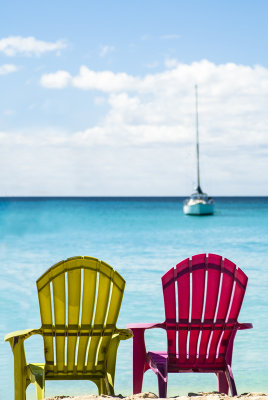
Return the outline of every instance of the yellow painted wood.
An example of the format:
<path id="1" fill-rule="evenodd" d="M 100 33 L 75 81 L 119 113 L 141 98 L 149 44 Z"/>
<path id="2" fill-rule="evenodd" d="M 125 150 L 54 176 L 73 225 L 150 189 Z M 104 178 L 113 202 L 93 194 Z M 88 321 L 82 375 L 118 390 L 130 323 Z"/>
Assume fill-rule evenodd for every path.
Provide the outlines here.
<path id="1" fill-rule="evenodd" d="M 109 385 L 114 388 L 114 381 L 116 362 L 116 355 L 120 340 L 120 336 L 119 334 L 115 334 L 112 338 L 107 352 L 107 373 Z"/>
<path id="2" fill-rule="evenodd" d="M 115 271 L 114 270 L 113 279 L 113 283 L 111 299 L 106 324 L 115 324 L 117 320 L 119 313 L 122 301 L 124 289 L 125 287 L 125 282 L 119 274 Z"/>
<path id="3" fill-rule="evenodd" d="M 77 342 L 77 336 L 79 320 L 80 307 L 81 287 L 81 269 L 71 269 L 82 264 L 81 263 L 80 260 L 73 260 L 69 262 L 68 279 L 68 329 L 69 327 L 67 338 L 67 371 L 74 371 L 75 367 L 76 346 Z"/>
<path id="4" fill-rule="evenodd" d="M 54 349 L 52 333 L 52 327 L 53 323 L 52 316 L 51 293 L 49 279 L 42 288 L 39 293 L 39 301 L 41 320 L 43 329 L 44 337 L 44 352 L 47 368 L 48 371 L 53 372 L 54 368 Z"/>
<path id="5" fill-rule="evenodd" d="M 55 368 L 56 372 L 63 372 L 65 363 L 65 337 L 66 315 L 66 303 L 65 280 L 65 276 L 64 272 L 52 280 L 53 288 L 54 312 L 55 324 L 57 328 L 56 331 L 56 363 Z"/>
<path id="6" fill-rule="evenodd" d="M 82 311 L 81 318 L 81 327 L 86 326 L 86 325 L 91 326 L 92 322 L 93 314 L 94 310 L 97 278 L 98 260 L 92 259 L 87 259 L 86 266 L 91 269 L 84 269 L 84 273 L 83 275 L 84 279 L 83 286 Z M 77 363 L 77 371 L 85 371 L 86 355 L 86 350 L 90 339 L 88 334 L 87 336 L 80 336 L 79 343 Z M 86 332 L 86 329 L 81 332 Z"/>
<path id="7" fill-rule="evenodd" d="M 10 343 L 14 356 L 14 366 L 15 400 L 25 400 L 26 387 L 31 382 L 36 385 L 36 395 L 38 400 L 44 399 L 45 379 L 91 379 L 97 386 L 100 393 L 114 395 L 114 378 L 117 348 L 120 340 L 132 337 L 130 330 L 116 329 L 116 323 L 120 309 L 125 285 L 124 279 L 107 264 L 90 257 L 74 257 L 54 265 L 37 280 L 37 285 L 42 325 L 40 329 L 29 329 L 8 334 L 5 338 Z M 44 341 L 45 364 L 31 364 L 27 365 L 24 348 L 24 340 L 34 334 L 42 334 Z M 55 339 L 55 347 L 52 340 Z M 67 352 L 67 359 L 64 357 Z"/>
<path id="8" fill-rule="evenodd" d="M 113 325 L 114 329 L 119 313 L 122 301 L 124 288 L 125 286 L 125 282 L 119 274 L 115 271 L 113 271 L 113 282 L 111 282 L 111 288 L 109 310 L 107 307 L 107 316 L 106 320 L 105 327 L 106 332 L 110 332 L 113 328 L 111 328 Z M 112 336 L 104 336 L 99 347 L 98 361 L 101 366 L 105 359 L 107 359 L 107 353 L 110 343 Z M 115 358 L 116 356 L 117 348 L 119 344 L 119 339 L 115 352 Z M 111 360 L 113 356 L 110 353 Z M 113 373 L 114 376 L 114 370 Z M 114 367 L 115 369 L 115 364 Z"/>
<path id="9" fill-rule="evenodd" d="M 111 277 L 113 273 L 113 269 L 105 263 L 100 263 L 99 266 L 98 283 L 98 287 L 102 289 L 98 291 L 93 328 L 95 334 L 99 333 L 99 335 L 93 336 L 91 338 L 89 346 L 88 354 L 87 369 L 88 371 L 101 370 L 104 368 L 100 364 L 100 368 L 96 368 L 98 363 L 98 356 L 101 352 L 103 347 L 102 344 L 102 334 L 104 327 L 105 318 L 107 313 L 107 307 L 109 299 L 111 283 Z"/>
<path id="10" fill-rule="evenodd" d="M 36 388 L 36 398 L 37 400 L 41 400 L 44 398 L 45 384 L 45 364 L 29 364 L 27 368 L 27 375 L 28 375 L 31 382 L 35 384 Z"/>
<path id="11" fill-rule="evenodd" d="M 26 361 L 23 343 L 25 341 L 21 338 L 18 338 L 16 342 L 13 340 L 12 344 L 12 348 L 14 357 L 14 388 L 15 400 L 26 400 L 26 394 L 25 394 L 27 386 L 27 382 L 25 370 L 26 365 Z"/>

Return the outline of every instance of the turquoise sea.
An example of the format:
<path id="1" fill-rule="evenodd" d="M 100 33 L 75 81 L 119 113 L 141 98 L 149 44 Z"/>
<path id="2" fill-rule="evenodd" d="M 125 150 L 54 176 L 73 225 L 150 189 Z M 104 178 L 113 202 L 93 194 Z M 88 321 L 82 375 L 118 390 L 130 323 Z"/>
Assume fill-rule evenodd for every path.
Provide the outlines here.
<path id="1" fill-rule="evenodd" d="M 228 258 L 237 264 L 249 277 L 248 287 L 240 315 L 239 322 L 252 322 L 255 329 L 238 332 L 235 343 L 233 361 L 233 370 L 239 394 L 250 391 L 268 391 L 268 261 L 268 197 L 215 198 L 216 212 L 214 216 L 193 217 L 182 215 L 182 198 L 0 198 L 0 390 L 0 400 L 13 400 L 13 358 L 10 347 L 3 339 L 5 334 L 14 330 L 41 327 L 35 281 L 47 269 L 60 260 L 79 255 L 92 256 L 103 260 L 115 268 L 125 279 L 127 283 L 117 327 L 124 327 L 131 322 L 163 322 L 164 316 L 161 277 L 166 271 L 183 259 L 198 253 L 216 253 Z M 168 396 L 187 394 L 191 391 L 216 391 L 216 377 L 212 374 L 169 374 Z M 117 394 L 129 395 L 132 391 L 132 340 L 121 342 L 118 354 L 115 388 Z M 95 386 L 89 382 L 48 381 L 46 387 L 46 396 L 97 393 Z M 25 342 L 28 362 L 43 362 L 42 337 L 34 336 Z M 164 351 L 166 345 L 164 331 L 148 331 L 146 338 L 147 348 Z M 145 375 L 143 390 L 157 393 L 157 378 L 150 370 Z M 27 399 L 34 399 L 34 387 L 32 384 L 28 390 Z"/>

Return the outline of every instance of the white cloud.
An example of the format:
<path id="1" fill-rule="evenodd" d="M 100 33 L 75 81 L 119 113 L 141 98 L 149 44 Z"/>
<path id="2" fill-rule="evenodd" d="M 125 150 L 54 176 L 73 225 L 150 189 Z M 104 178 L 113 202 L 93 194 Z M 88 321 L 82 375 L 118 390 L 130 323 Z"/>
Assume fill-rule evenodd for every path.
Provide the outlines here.
<path id="1" fill-rule="evenodd" d="M 14 132 L 0 132 L 1 153 L 0 168 L 1 190 L 6 195 L 140 195 L 187 195 L 192 191 L 195 181 L 194 132 L 181 131 L 180 127 L 164 125 L 141 125 L 136 126 L 119 121 L 117 125 L 106 123 L 76 132 L 69 132 L 65 130 L 53 130 Z M 267 170 L 267 148 L 251 145 L 242 147 L 243 135 L 241 135 L 239 147 L 236 137 L 235 143 L 205 143 L 201 139 L 201 187 L 211 195 L 262 195 L 267 195 L 267 176 L 263 171 Z M 229 140 L 233 136 L 228 132 L 225 138 Z"/>
<path id="2" fill-rule="evenodd" d="M 108 102 L 110 108 L 103 121 L 101 126 L 85 129 L 85 135 L 80 134 L 75 136 L 91 143 L 92 137 L 99 136 L 97 141 L 120 144 L 129 143 L 135 144 L 148 143 L 188 143 L 193 140 L 194 122 L 194 84 L 199 83 L 199 105 L 201 138 L 202 142 L 210 146 L 214 144 L 219 147 L 227 148 L 231 146 L 267 146 L 267 125 L 268 69 L 260 66 L 250 67 L 231 63 L 216 65 L 205 60 L 187 65 L 171 60 L 175 67 L 156 74 L 149 74 L 143 77 L 138 77 L 123 73 L 115 73 L 111 71 L 93 71 L 82 65 L 78 75 L 72 77 L 67 71 L 59 71 L 54 74 L 43 75 L 41 82 L 42 86 L 60 88 L 71 86 L 85 90 L 97 90 L 108 94 Z M 120 139 L 116 136 L 116 132 L 122 132 Z"/>
<path id="3" fill-rule="evenodd" d="M 10 64 L 5 64 L 1 66 L 0 67 L 0 75 L 4 75 L 15 72 L 18 70 L 18 67 L 14 65 Z"/>
<path id="4" fill-rule="evenodd" d="M 100 55 L 101 57 L 105 57 L 107 54 L 112 53 L 115 51 L 115 47 L 114 46 L 110 46 L 107 45 L 103 46 L 102 46 L 100 51 Z"/>
<path id="5" fill-rule="evenodd" d="M 144 77 L 133 76 L 124 72 L 120 73 L 115 73 L 111 71 L 94 71 L 85 66 L 81 66 L 78 75 L 72 76 L 66 71 L 57 71 L 56 73 L 44 74 L 41 78 L 41 82 L 42 86 L 52 88 L 71 86 L 84 90 L 97 90 L 108 93 L 113 92 L 133 91 L 139 93 L 161 93 L 167 96 L 191 90 L 196 82 L 206 89 L 207 95 L 218 95 L 223 96 L 228 93 L 233 97 L 237 92 L 245 94 L 255 93 L 260 95 L 267 92 L 268 82 L 268 69 L 260 66 L 249 67 L 232 63 L 217 65 L 206 60 L 189 64 L 178 63 L 174 59 L 166 62 L 168 67 L 174 67 L 159 73 L 145 75 Z"/>
<path id="6" fill-rule="evenodd" d="M 59 89 L 67 87 L 69 83 L 70 83 L 72 79 L 70 74 L 68 72 L 64 71 L 57 71 L 56 73 L 48 74 L 44 74 L 41 78 L 40 82 L 43 87 L 50 88 L 54 88 Z"/>
<path id="7" fill-rule="evenodd" d="M 6 38 L 0 39 L 0 52 L 2 52 L 8 56 L 15 56 L 18 54 L 22 54 L 28 56 L 32 55 L 39 56 L 44 53 L 54 51 L 58 51 L 63 49 L 67 47 L 66 41 L 60 40 L 53 42 L 47 42 L 39 40 L 33 37 L 10 36 Z"/>
<path id="8" fill-rule="evenodd" d="M 72 77 L 68 72 L 64 71 L 59 71 L 55 73 L 48 74 L 44 74 L 41 78 L 40 82 L 42 86 L 50 88 L 63 88 L 69 85 L 80 89 L 87 90 L 98 90 L 104 92 L 108 92 L 121 91 L 127 89 L 134 90 L 136 86 L 139 81 L 139 79 L 131 76 L 125 73 L 114 73 L 110 71 L 95 72 L 89 69 L 85 66 L 81 66 L 79 75 Z"/>
<path id="9" fill-rule="evenodd" d="M 268 69 L 260 66 L 249 67 L 232 63 L 217 65 L 205 60 L 188 65 L 174 62 L 174 67 L 161 72 L 140 77 L 109 71 L 93 71 L 83 65 L 77 75 L 73 76 L 66 71 L 59 71 L 54 74 L 42 75 L 42 86 L 53 88 L 74 87 L 78 89 L 100 91 L 99 95 L 95 97 L 95 106 L 105 103 L 103 118 L 94 125 L 70 132 L 67 127 L 61 129 L 32 129 L 21 132 L 0 132 L 0 179 L 2 186 L 17 190 L 11 178 L 6 182 L 2 171 L 20 174 L 19 181 L 32 183 L 32 187 L 54 194 L 107 195 L 175 195 L 191 193 L 195 178 L 195 109 L 194 86 L 197 82 L 199 86 L 199 122 L 201 158 L 201 187 L 212 195 L 259 194 L 268 195 L 268 176 L 264 173 L 268 168 L 268 151 L 267 128 Z M 8 158 L 5 154 L 11 154 L 5 149 L 12 149 L 12 157 Z M 17 158 L 20 165 L 14 170 Z M 29 160 L 25 164 L 26 154 Z M 31 164 L 31 171 L 26 168 Z M 36 173 L 31 178 L 32 170 Z"/>
<path id="10" fill-rule="evenodd" d="M 136 82 L 136 78 L 133 77 L 125 73 L 118 73 L 116 74 L 110 71 L 97 72 L 90 70 L 87 67 L 83 66 L 80 69 L 80 74 L 73 78 L 72 82 L 73 86 L 81 89 L 88 90 L 99 90 L 105 92 L 121 91 L 127 89 L 131 89 L 135 87 Z"/>

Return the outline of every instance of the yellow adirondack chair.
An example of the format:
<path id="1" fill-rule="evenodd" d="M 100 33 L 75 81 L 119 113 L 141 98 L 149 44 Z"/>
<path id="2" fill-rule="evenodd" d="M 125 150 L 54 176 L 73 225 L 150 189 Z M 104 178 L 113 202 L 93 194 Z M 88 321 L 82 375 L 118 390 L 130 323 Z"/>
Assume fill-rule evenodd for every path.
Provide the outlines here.
<path id="1" fill-rule="evenodd" d="M 8 334 L 4 339 L 10 343 L 14 356 L 14 372 L 15 400 L 26 400 L 26 387 L 31 383 L 36 384 L 36 396 L 38 400 L 43 399 L 45 390 L 45 380 L 91 380 L 97 385 L 99 393 L 114 395 L 114 379 L 117 349 L 120 341 L 132 337 L 131 331 L 126 329 L 117 329 L 116 324 L 122 300 L 125 284 L 124 279 L 106 263 L 90 257 L 74 257 L 57 263 L 45 272 L 37 281 L 37 286 L 42 324 L 40 329 L 29 329 Z M 24 340 L 35 334 L 43 335 L 45 364 L 27 364 L 24 349 Z"/>

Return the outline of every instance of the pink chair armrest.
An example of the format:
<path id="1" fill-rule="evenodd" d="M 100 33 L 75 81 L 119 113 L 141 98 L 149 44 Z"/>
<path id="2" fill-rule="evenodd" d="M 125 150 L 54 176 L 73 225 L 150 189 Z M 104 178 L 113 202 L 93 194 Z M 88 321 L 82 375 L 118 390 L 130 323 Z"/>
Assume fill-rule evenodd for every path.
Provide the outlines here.
<path id="1" fill-rule="evenodd" d="M 145 329 L 160 328 L 165 329 L 165 323 L 131 323 L 126 325 L 127 328 L 132 330 L 135 329 Z"/>
<path id="2" fill-rule="evenodd" d="M 253 327 L 252 323 L 237 323 L 237 329 L 233 330 L 231 336 L 227 350 L 226 357 L 227 364 L 231 365 L 232 360 L 233 344 L 235 336 L 236 336 L 237 330 L 240 330 L 253 328 Z"/>
<path id="3" fill-rule="evenodd" d="M 146 329 L 159 328 L 165 329 L 165 323 L 134 323 L 126 325 L 133 333 L 133 393 L 141 393 L 142 389 L 143 374 L 149 367 L 146 357 L 146 350 L 144 334 Z"/>
<path id="4" fill-rule="evenodd" d="M 251 323 L 238 323 L 238 329 L 240 330 L 249 329 L 253 328 L 253 324 Z"/>

